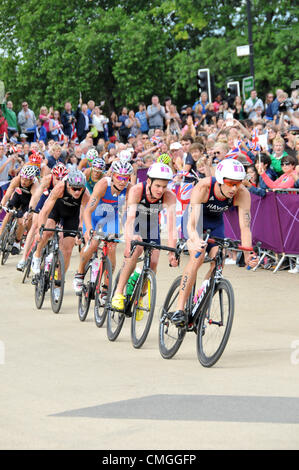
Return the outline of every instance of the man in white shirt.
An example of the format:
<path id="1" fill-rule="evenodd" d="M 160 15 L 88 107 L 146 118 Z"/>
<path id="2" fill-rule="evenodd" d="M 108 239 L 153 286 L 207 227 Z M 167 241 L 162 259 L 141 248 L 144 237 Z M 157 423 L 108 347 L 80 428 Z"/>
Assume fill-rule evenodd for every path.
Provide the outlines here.
<path id="1" fill-rule="evenodd" d="M 262 111 L 264 110 L 264 106 L 263 102 L 259 97 L 258 99 L 256 90 L 252 90 L 250 98 L 246 100 L 244 108 L 244 111 L 248 114 L 248 118 L 251 119 L 255 119 L 257 116 L 257 111 L 256 113 L 257 108 L 261 108 L 261 112 Z"/>

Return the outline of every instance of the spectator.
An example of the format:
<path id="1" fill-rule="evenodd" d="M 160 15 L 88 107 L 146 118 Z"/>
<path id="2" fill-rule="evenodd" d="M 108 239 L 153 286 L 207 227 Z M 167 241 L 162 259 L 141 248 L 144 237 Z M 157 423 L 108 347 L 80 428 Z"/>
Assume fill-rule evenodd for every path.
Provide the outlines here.
<path id="1" fill-rule="evenodd" d="M 88 109 L 87 108 L 87 112 L 89 119 L 89 124 L 92 124 L 92 119 L 91 115 L 95 107 L 95 102 L 93 100 L 89 100 L 87 103 Z"/>
<path id="2" fill-rule="evenodd" d="M 293 188 L 295 184 L 296 178 L 296 173 L 295 168 L 298 160 L 288 155 L 281 158 L 281 166 L 283 174 L 279 178 L 274 181 L 273 182 L 266 173 L 263 163 L 258 164 L 258 171 L 268 188 L 275 190 Z"/>
<path id="3" fill-rule="evenodd" d="M 80 97 L 78 106 L 75 114 L 76 122 L 76 127 L 77 135 L 79 143 L 80 143 L 84 140 L 86 136 L 89 131 L 89 123 L 88 108 L 87 104 L 83 103 L 82 105 L 82 100 Z"/>
<path id="4" fill-rule="evenodd" d="M 188 134 L 189 135 L 194 139 L 196 136 L 196 129 L 194 125 L 193 119 L 191 115 L 188 115 L 187 120 L 185 125 L 182 129 L 182 135 Z"/>
<path id="5" fill-rule="evenodd" d="M 208 103 L 208 96 L 207 92 L 203 91 L 200 96 L 200 99 L 194 103 L 193 107 L 192 105 L 192 110 L 196 112 L 197 114 L 196 108 L 199 103 L 202 107 L 202 114 L 206 115 L 206 106 Z"/>
<path id="6" fill-rule="evenodd" d="M 170 103 L 169 108 L 169 112 L 166 113 L 165 116 L 166 132 L 172 134 L 179 136 L 181 132 L 180 126 L 182 122 L 179 114 L 175 105 Z"/>
<path id="7" fill-rule="evenodd" d="M 121 113 L 118 118 L 118 122 L 120 123 L 119 130 L 119 134 L 121 142 L 126 143 L 127 143 L 127 139 L 129 134 L 130 134 L 130 129 L 127 127 L 126 122 L 128 118 L 128 112 L 127 107 L 123 107 L 121 111 Z"/>
<path id="8" fill-rule="evenodd" d="M 13 105 L 12 101 L 7 101 L 7 99 L 10 94 L 8 91 L 5 96 L 4 102 L 1 104 L 1 108 L 3 112 L 3 116 L 4 116 L 7 122 L 7 128 L 8 138 L 9 138 L 14 134 L 18 133 L 18 128 L 17 117 L 14 111 L 13 110 Z"/>
<path id="9" fill-rule="evenodd" d="M 146 134 L 147 134 L 149 130 L 148 119 L 148 115 L 146 109 L 145 103 L 141 102 L 140 104 L 139 102 L 139 110 L 136 114 L 136 118 L 139 120 L 140 124 L 140 129 L 141 133 Z"/>
<path id="10" fill-rule="evenodd" d="M 206 159 L 204 156 L 204 146 L 201 144 L 196 142 L 190 145 L 189 154 L 186 159 L 183 170 L 188 174 L 184 179 L 185 182 L 197 182 L 197 176 L 195 175 L 198 175 L 197 169 L 197 165 L 199 162 L 203 157 Z M 199 177 L 201 178 L 207 176 L 203 173 L 200 173 Z"/>
<path id="11" fill-rule="evenodd" d="M 283 172 L 281 165 L 281 162 L 282 158 L 288 155 L 285 151 L 285 142 L 283 138 L 281 137 L 276 137 L 273 142 L 273 152 L 270 156 L 271 160 L 271 165 L 275 172 L 276 172 L 277 176 L 281 176 Z"/>
<path id="12" fill-rule="evenodd" d="M 36 118 L 34 112 L 30 109 L 29 108 L 28 104 L 25 100 L 22 104 L 22 109 L 18 114 L 18 123 L 20 127 L 21 131 L 22 134 L 26 134 L 28 136 L 28 140 L 29 142 L 33 142 L 34 138 L 36 122 Z"/>
<path id="13" fill-rule="evenodd" d="M 13 156 L 7 157 L 5 153 L 5 148 L 4 144 L 0 142 L 0 183 L 7 182 L 9 178 L 9 172 L 12 166 L 14 160 Z"/>
<path id="14" fill-rule="evenodd" d="M 60 145 L 56 143 L 52 146 L 50 155 L 48 158 L 48 167 L 51 169 L 59 162 L 65 163 L 65 159 L 62 154 L 62 150 Z"/>
<path id="15" fill-rule="evenodd" d="M 165 110 L 164 106 L 161 106 L 159 99 L 157 95 L 153 95 L 152 98 L 152 104 L 148 106 L 147 111 L 149 122 L 149 129 L 159 129 L 163 130 L 164 126 Z"/>
<path id="16" fill-rule="evenodd" d="M 239 120 L 244 120 L 247 116 L 244 110 L 244 105 L 241 96 L 236 96 L 236 98 L 235 98 L 232 111 L 233 111 L 233 118 Z"/>
<path id="17" fill-rule="evenodd" d="M 266 95 L 266 97 L 264 107 L 265 114 L 264 116 L 265 120 L 272 121 L 273 121 L 273 116 L 272 105 L 274 98 L 273 92 L 272 94 L 271 92 Z"/>
<path id="18" fill-rule="evenodd" d="M 52 139 L 56 142 L 58 142 L 62 131 L 62 127 L 63 127 L 61 122 L 60 113 L 57 109 L 53 112 L 53 116 L 50 120 L 49 125 L 50 135 L 50 139 Z"/>
<path id="19" fill-rule="evenodd" d="M 129 128 L 130 132 L 130 134 L 135 136 L 136 137 L 139 133 L 140 135 L 140 125 L 141 127 L 140 121 L 136 118 L 134 110 L 130 110 L 128 114 L 128 117 L 126 121 L 125 120 L 125 125 Z"/>
<path id="20" fill-rule="evenodd" d="M 221 93 L 218 93 L 215 98 L 214 102 L 213 103 L 214 111 L 217 115 L 218 114 L 220 106 L 221 106 L 222 102 L 222 97 Z"/>
<path id="21" fill-rule="evenodd" d="M 33 141 L 34 142 L 35 142 L 42 140 L 46 145 L 48 141 L 47 135 L 48 135 L 45 124 L 40 118 L 38 118 L 36 123 L 34 136 Z"/>
<path id="22" fill-rule="evenodd" d="M 75 115 L 73 111 L 72 110 L 72 106 L 70 102 L 66 102 L 64 108 L 64 110 L 61 115 L 61 122 L 63 126 L 63 131 L 66 136 L 67 136 L 69 141 L 71 141 L 72 136 L 73 132 L 73 127 L 75 124 Z"/>
<path id="23" fill-rule="evenodd" d="M 108 123 L 109 119 L 105 116 L 102 114 L 102 110 L 99 106 L 95 106 L 95 107 L 91 115 L 92 119 L 92 126 L 97 131 L 93 133 L 93 145 L 96 146 L 100 138 L 101 139 L 105 139 L 104 125 Z"/>
<path id="24" fill-rule="evenodd" d="M 8 125 L 7 121 L 4 116 L 2 108 L 0 108 L 0 139 L 3 140 L 4 134 L 5 133 L 7 137 L 8 133 Z"/>
<path id="25" fill-rule="evenodd" d="M 256 118 L 257 114 L 257 108 L 260 108 L 262 112 L 265 108 L 261 99 L 257 97 L 257 93 L 256 90 L 252 90 L 251 93 L 250 98 L 246 100 L 244 108 L 244 111 L 248 114 L 248 118 L 251 119 Z"/>

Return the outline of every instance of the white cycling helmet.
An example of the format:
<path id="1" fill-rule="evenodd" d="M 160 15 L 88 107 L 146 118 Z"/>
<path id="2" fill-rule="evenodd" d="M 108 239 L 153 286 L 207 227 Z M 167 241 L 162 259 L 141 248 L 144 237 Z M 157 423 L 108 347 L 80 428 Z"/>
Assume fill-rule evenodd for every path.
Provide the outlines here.
<path id="1" fill-rule="evenodd" d="M 125 162 L 130 162 L 130 161 L 132 157 L 132 152 L 128 150 L 123 150 L 119 152 L 118 156 L 120 160 L 120 161 Z"/>
<path id="2" fill-rule="evenodd" d="M 37 173 L 38 168 L 36 166 L 32 165 L 24 165 L 21 170 L 20 172 L 20 176 L 27 179 L 34 179 Z"/>
<path id="3" fill-rule="evenodd" d="M 220 185 L 224 183 L 223 179 L 225 178 L 233 180 L 240 181 L 244 180 L 246 174 L 245 169 L 241 162 L 232 158 L 227 158 L 218 163 L 215 172 L 215 178 Z"/>
<path id="4" fill-rule="evenodd" d="M 96 149 L 94 148 L 92 148 L 88 150 L 86 154 L 86 157 L 89 162 L 91 162 L 96 158 L 98 157 L 98 153 Z"/>
<path id="5" fill-rule="evenodd" d="M 78 188 L 84 188 L 86 184 L 86 178 L 83 172 L 79 170 L 75 169 L 74 169 L 70 171 L 67 176 L 67 180 L 70 186 Z"/>
<path id="6" fill-rule="evenodd" d="M 133 169 L 132 165 L 128 162 L 121 161 L 119 160 L 115 160 L 111 165 L 111 169 L 113 173 L 117 173 L 123 175 L 130 175 L 133 173 Z"/>
<path id="7" fill-rule="evenodd" d="M 96 157 L 92 162 L 92 167 L 95 168 L 99 169 L 103 171 L 105 170 L 106 164 L 104 160 L 105 159 L 99 158 L 101 157 Z"/>
<path id="8" fill-rule="evenodd" d="M 152 164 L 149 169 L 147 173 L 147 177 L 153 179 L 167 180 L 169 181 L 173 179 L 173 173 L 169 165 L 165 164 L 161 162 L 155 162 L 157 163 Z"/>

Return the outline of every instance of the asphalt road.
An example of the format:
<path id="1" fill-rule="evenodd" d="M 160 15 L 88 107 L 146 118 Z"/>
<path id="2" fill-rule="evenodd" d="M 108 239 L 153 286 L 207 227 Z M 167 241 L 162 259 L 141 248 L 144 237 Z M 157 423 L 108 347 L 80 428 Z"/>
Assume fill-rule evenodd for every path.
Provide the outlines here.
<path id="1" fill-rule="evenodd" d="M 0 448 L 5 449 L 257 449 L 299 449 L 299 348 L 298 307 L 299 301 L 298 276 L 284 272 L 274 273 L 262 270 L 253 272 L 234 266 L 225 267 L 225 276 L 233 283 L 236 300 L 236 313 L 230 340 L 220 361 L 212 368 L 206 369 L 197 361 L 195 335 L 189 333 L 176 356 L 169 361 L 161 358 L 158 347 L 158 313 L 171 282 L 182 269 L 169 269 L 165 253 L 161 257 L 157 276 L 158 294 L 155 316 L 149 337 L 141 350 L 132 348 L 130 337 L 130 322 L 128 318 L 117 341 L 112 343 L 107 340 L 106 326 L 98 330 L 93 319 L 93 307 L 84 323 L 80 322 L 77 313 L 77 299 L 72 290 L 72 278 L 78 263 L 78 253 L 75 251 L 67 277 L 64 302 L 59 315 L 52 312 L 48 293 L 42 310 L 35 309 L 34 290 L 30 283 L 21 284 L 21 275 L 15 268 L 18 257 L 10 257 L 6 265 L 0 267 L 0 375 L 1 379 Z M 118 266 L 122 261 L 122 247 L 119 247 Z"/>

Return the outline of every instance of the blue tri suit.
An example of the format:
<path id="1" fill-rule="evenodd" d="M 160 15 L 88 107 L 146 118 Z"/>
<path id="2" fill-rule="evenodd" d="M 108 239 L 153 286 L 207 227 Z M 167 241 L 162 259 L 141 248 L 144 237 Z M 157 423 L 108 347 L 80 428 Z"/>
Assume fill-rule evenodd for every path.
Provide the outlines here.
<path id="1" fill-rule="evenodd" d="M 118 195 L 112 195 L 111 186 L 111 177 L 106 177 L 108 184 L 107 189 L 104 196 L 100 200 L 96 208 L 91 216 L 91 222 L 93 230 L 100 230 L 106 234 L 104 235 L 113 234 L 119 235 L 119 210 L 125 203 L 127 187 Z M 83 234 L 86 230 L 85 224 L 83 224 Z"/>

